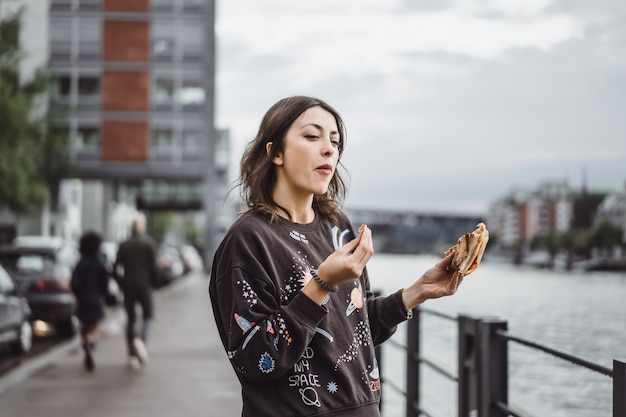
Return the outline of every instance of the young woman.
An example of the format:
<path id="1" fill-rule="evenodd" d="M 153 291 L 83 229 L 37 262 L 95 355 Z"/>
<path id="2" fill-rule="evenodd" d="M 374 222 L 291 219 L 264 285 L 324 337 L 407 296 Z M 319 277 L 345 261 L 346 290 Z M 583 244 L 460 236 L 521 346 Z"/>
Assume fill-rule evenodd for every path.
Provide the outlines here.
<path id="1" fill-rule="evenodd" d="M 80 332 L 83 349 L 85 353 L 84 360 L 84 365 L 87 370 L 93 371 L 95 367 L 93 356 L 93 351 L 96 341 L 99 322 L 105 317 L 105 298 L 108 293 L 108 285 L 109 275 L 100 256 L 101 236 L 94 232 L 86 232 L 80 237 L 79 248 L 81 258 L 73 270 L 71 281 L 71 288 L 76 297 L 77 303 L 77 317 L 80 323 Z"/>
<path id="2" fill-rule="evenodd" d="M 247 209 L 231 227 L 217 251 L 213 262 L 209 291 L 216 323 L 228 357 L 242 386 L 243 406 L 242 416 L 379 416 L 380 378 L 373 347 L 388 339 L 395 331 L 397 325 L 412 316 L 411 310 L 425 300 L 453 294 L 460 281 L 458 273 L 448 270 L 452 254 L 432 267 L 410 286 L 386 297 L 375 297 L 371 292 L 366 266 L 373 253 L 372 234 L 365 225 L 356 230 L 341 210 L 345 189 L 344 183 L 337 170 L 346 142 L 344 124 L 339 114 L 323 100 L 302 96 L 281 99 L 265 113 L 256 137 L 248 146 L 242 158 L 240 184 Z"/>

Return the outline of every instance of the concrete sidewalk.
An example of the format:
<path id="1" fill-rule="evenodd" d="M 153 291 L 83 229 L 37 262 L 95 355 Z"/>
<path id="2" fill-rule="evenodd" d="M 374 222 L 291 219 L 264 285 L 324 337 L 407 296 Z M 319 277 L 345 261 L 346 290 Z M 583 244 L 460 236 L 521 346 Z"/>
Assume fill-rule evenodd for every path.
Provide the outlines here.
<path id="1" fill-rule="evenodd" d="M 155 294 L 156 319 L 148 346 L 150 361 L 142 370 L 136 372 L 128 368 L 123 330 L 125 317 L 122 310 L 118 309 L 109 314 L 103 328 L 104 333 L 95 352 L 96 370 L 90 373 L 83 369 L 82 354 L 75 340 L 60 348 L 62 353 L 50 354 L 50 364 L 39 364 L 40 370 L 7 388 L 0 395 L 0 417 L 168 417 L 172 416 L 201 417 L 227 417 L 241 415 L 241 401 L 239 384 L 223 350 L 213 319 L 207 288 L 209 280 L 198 272 L 184 278 Z M 20 379 L 14 373 L 11 378 Z M 29 366 L 24 365 L 25 373 Z"/>

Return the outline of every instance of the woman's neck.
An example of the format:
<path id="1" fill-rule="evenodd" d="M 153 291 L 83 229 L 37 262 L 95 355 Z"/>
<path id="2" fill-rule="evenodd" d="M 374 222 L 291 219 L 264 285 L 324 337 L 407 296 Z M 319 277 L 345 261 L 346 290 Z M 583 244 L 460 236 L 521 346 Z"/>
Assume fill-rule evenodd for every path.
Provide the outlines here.
<path id="1" fill-rule="evenodd" d="M 278 214 L 292 222 L 302 224 L 310 224 L 315 218 L 315 213 L 312 207 L 313 195 L 301 198 L 294 198 L 290 196 L 286 198 L 279 192 L 275 191 L 273 197 L 276 203 L 282 210 L 279 209 Z"/>

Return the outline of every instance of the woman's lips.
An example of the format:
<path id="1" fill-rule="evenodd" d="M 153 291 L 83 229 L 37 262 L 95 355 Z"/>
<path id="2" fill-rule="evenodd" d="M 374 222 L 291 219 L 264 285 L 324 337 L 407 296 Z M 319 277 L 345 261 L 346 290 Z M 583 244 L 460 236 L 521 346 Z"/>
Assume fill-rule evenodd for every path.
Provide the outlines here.
<path id="1" fill-rule="evenodd" d="M 315 169 L 323 173 L 328 175 L 332 174 L 333 170 L 332 165 L 328 164 L 324 164 L 324 165 L 319 166 Z"/>

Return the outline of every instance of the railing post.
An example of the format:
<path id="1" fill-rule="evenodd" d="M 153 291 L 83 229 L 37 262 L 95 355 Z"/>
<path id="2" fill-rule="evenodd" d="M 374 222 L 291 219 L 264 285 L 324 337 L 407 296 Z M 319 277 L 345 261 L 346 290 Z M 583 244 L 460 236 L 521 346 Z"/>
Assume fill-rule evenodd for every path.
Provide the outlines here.
<path id="1" fill-rule="evenodd" d="M 480 357 L 479 361 L 480 367 L 479 375 L 480 379 L 480 386 L 479 391 L 481 395 L 479 417 L 507 417 L 509 413 L 497 407 L 497 403 L 508 404 L 508 343 L 506 339 L 497 336 L 496 332 L 499 330 L 507 330 L 507 322 L 499 319 L 484 319 L 480 324 L 480 341 L 479 345 L 480 353 Z"/>
<path id="2" fill-rule="evenodd" d="M 626 362 L 613 359 L 613 417 L 626 417 Z"/>
<path id="3" fill-rule="evenodd" d="M 480 320 L 476 318 L 465 315 L 458 315 L 458 417 L 475 417 L 478 411 L 480 394 L 478 390 L 480 386 L 478 373 L 479 367 L 478 335 Z"/>
<path id="4" fill-rule="evenodd" d="M 419 309 L 413 309 L 414 317 L 407 322 L 407 358 L 406 381 L 406 417 L 419 417 L 420 397 L 420 336 L 420 332 L 421 314 Z"/>

